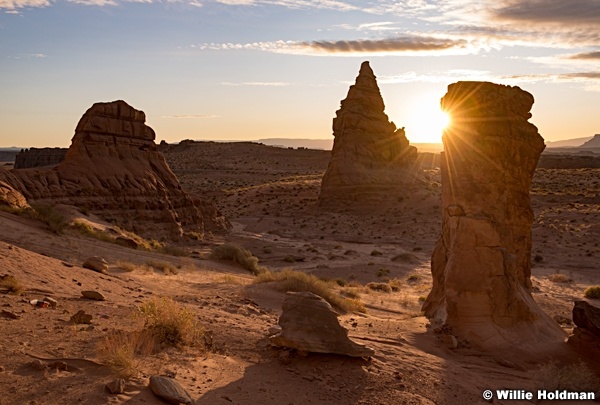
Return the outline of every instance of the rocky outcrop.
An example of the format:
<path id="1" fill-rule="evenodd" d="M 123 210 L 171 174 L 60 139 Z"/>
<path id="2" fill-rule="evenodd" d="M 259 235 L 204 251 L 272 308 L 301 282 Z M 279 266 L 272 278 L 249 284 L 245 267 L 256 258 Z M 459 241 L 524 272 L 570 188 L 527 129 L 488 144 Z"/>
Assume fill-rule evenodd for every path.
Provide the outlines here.
<path id="1" fill-rule="evenodd" d="M 33 148 L 21 150 L 16 156 L 14 166 L 15 169 L 21 169 L 39 167 L 55 166 L 64 160 L 68 148 L 56 148 Z"/>
<path id="2" fill-rule="evenodd" d="M 573 334 L 569 338 L 569 343 L 580 349 L 594 351 L 596 355 L 600 354 L 600 308 L 594 306 L 585 301 L 575 301 L 573 311 L 573 321 L 577 327 L 573 329 Z"/>
<path id="3" fill-rule="evenodd" d="M 170 378 L 162 376 L 150 376 L 149 387 L 154 394 L 168 403 L 176 405 L 185 404 L 192 404 L 194 401 L 186 390 L 176 381 Z"/>
<path id="4" fill-rule="evenodd" d="M 167 164 L 162 154 L 156 150 L 154 130 L 146 125 L 144 112 L 135 109 L 122 100 L 108 103 L 96 103 L 85 113 L 77 125 L 72 142 L 63 161 L 52 169 L 34 169 L 12 170 L 13 178 L 6 181 L 22 193 L 29 201 L 68 204 L 82 208 L 106 220 L 147 237 L 176 239 L 186 232 L 203 233 L 206 224 L 210 224 L 212 229 L 224 229 L 228 224 L 212 204 L 199 199 L 195 200 L 182 189 L 180 183 Z"/>
<path id="5" fill-rule="evenodd" d="M 339 354 L 354 357 L 368 357 L 374 354 L 373 350 L 363 345 L 357 344 L 348 338 L 348 331 L 340 325 L 334 310 L 322 297 L 309 292 L 287 292 L 282 308 L 283 311 L 278 323 L 282 330 L 276 335 L 270 338 L 272 345 L 287 347 L 307 352 Z"/>
<path id="6" fill-rule="evenodd" d="M 376 79 L 368 62 L 363 62 L 355 84 L 350 87 L 347 97 L 341 101 L 341 106 L 333 120 L 334 143 L 330 162 L 323 178 L 319 200 L 319 206 L 337 206 L 341 204 L 376 200 L 404 188 L 408 182 L 414 181 L 415 171 L 411 170 L 417 157 L 416 147 L 410 146 L 405 134 L 404 128 L 397 129 L 394 123 L 389 121 Z"/>
<path id="7" fill-rule="evenodd" d="M 444 151 L 442 158 L 442 201 L 443 213 L 442 234 L 435 247 L 432 258 L 433 287 L 423 307 L 426 316 L 450 330 L 453 334 L 478 346 L 496 348 L 518 344 L 522 348 L 528 345 L 540 345 L 544 342 L 561 342 L 564 336 L 558 325 L 541 310 L 531 296 L 531 256 L 533 215 L 530 205 L 529 188 L 538 159 L 545 146 L 535 126 L 528 121 L 534 100 L 532 95 L 516 87 L 504 86 L 486 82 L 459 82 L 449 86 L 447 94 L 441 100 L 442 109 L 451 115 L 452 123 L 443 135 Z"/>
<path id="8" fill-rule="evenodd" d="M 29 207 L 29 206 L 24 196 L 18 191 L 14 189 L 11 185 L 4 181 L 0 181 L 0 207 L 17 210 L 22 209 Z M 3 169 L 0 169 L 0 177 L 2 174 L 2 172 L 7 172 Z"/>
<path id="9" fill-rule="evenodd" d="M 599 148 L 600 150 L 600 134 L 595 134 L 593 138 L 587 141 L 578 148 L 584 149 L 595 148 Z"/>

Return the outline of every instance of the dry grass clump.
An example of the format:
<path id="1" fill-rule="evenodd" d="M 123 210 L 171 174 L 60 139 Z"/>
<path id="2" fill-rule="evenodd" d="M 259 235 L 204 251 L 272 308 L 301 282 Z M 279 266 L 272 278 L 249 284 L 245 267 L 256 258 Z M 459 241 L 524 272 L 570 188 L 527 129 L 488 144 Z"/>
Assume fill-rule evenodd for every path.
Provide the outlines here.
<path id="1" fill-rule="evenodd" d="M 116 239 L 107 233 L 99 230 L 85 223 L 81 222 L 74 222 L 71 226 L 71 228 L 77 231 L 86 236 L 97 239 L 102 241 L 114 243 Z"/>
<path id="2" fill-rule="evenodd" d="M 539 368 L 534 374 L 537 385 L 537 389 L 544 390 L 552 390 L 550 391 L 561 390 L 587 392 L 593 392 L 598 390 L 598 379 L 593 371 L 584 363 L 580 360 L 578 363 L 569 365 L 562 367 L 553 362 L 548 363 Z"/>
<path id="3" fill-rule="evenodd" d="M 139 270 L 150 270 L 150 267 L 147 265 L 142 265 L 127 261 L 117 261 L 116 266 L 126 272 L 131 272 Z"/>
<path id="4" fill-rule="evenodd" d="M 364 304 L 356 299 L 347 298 L 340 295 L 333 290 L 337 285 L 337 283 L 324 281 L 313 275 L 298 271 L 287 269 L 277 272 L 273 272 L 266 270 L 259 274 L 254 283 L 278 282 L 277 287 L 280 291 L 289 292 L 287 291 L 297 292 L 308 291 L 320 296 L 328 302 L 332 306 L 343 312 L 366 312 Z"/>
<path id="5" fill-rule="evenodd" d="M 222 260 L 230 260 L 241 265 L 242 267 L 256 275 L 258 275 L 268 270 L 263 266 L 259 266 L 259 259 L 253 255 L 250 251 L 245 249 L 238 245 L 232 244 L 222 244 L 212 249 L 211 256 L 212 258 Z"/>
<path id="6" fill-rule="evenodd" d="M 141 305 L 137 310 L 136 316 L 144 320 L 144 330 L 146 330 L 156 339 L 159 344 L 166 346 L 184 346 L 203 347 L 205 330 L 198 322 L 196 314 L 190 309 L 169 298 L 156 298 Z"/>
<path id="7" fill-rule="evenodd" d="M 587 288 L 584 292 L 584 296 L 587 298 L 594 299 L 600 299 L 600 285 L 598 286 L 591 286 Z"/>
<path id="8" fill-rule="evenodd" d="M 557 273 L 556 273 L 548 276 L 548 279 L 553 282 L 558 283 L 568 283 L 573 281 L 571 278 L 563 274 Z"/>
<path id="9" fill-rule="evenodd" d="M 26 209 L 21 211 L 24 216 L 39 220 L 43 222 L 46 225 L 47 229 L 56 234 L 62 234 L 67 226 L 68 225 L 63 215 L 58 212 L 52 205 L 46 204 L 31 204 L 32 210 Z"/>
<path id="10" fill-rule="evenodd" d="M 369 282 L 371 283 L 366 284 L 366 287 L 370 289 L 375 291 L 379 291 L 387 293 L 391 293 L 392 291 L 392 287 L 387 283 Z"/>
<path id="11" fill-rule="evenodd" d="M 129 332 L 118 330 L 113 330 L 100 340 L 97 347 L 98 351 L 98 355 L 101 360 L 110 366 L 113 371 L 120 377 L 125 378 L 129 378 L 137 376 L 141 370 L 141 358 L 155 352 L 156 346 L 156 341 L 154 337 L 146 331 L 141 331 Z"/>
<path id="12" fill-rule="evenodd" d="M 167 262 L 155 260 L 149 260 L 146 262 L 147 266 L 154 268 L 157 270 L 161 271 L 166 275 L 177 275 L 178 273 L 178 269 L 174 264 Z"/>
<path id="13" fill-rule="evenodd" d="M 415 263 L 419 262 L 419 259 L 413 254 L 406 252 L 396 255 L 390 259 L 394 262 L 411 263 Z"/>
<path id="14" fill-rule="evenodd" d="M 4 275 L 0 277 L 0 289 L 6 290 L 4 292 L 20 296 L 24 289 L 24 288 L 18 280 L 14 276 L 10 275 Z"/>

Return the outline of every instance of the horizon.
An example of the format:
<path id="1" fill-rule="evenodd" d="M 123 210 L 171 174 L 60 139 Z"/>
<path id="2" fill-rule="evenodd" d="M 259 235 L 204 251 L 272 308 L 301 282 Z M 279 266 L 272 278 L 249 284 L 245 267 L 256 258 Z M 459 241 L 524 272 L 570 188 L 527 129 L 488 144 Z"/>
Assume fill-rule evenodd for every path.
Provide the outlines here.
<path id="1" fill-rule="evenodd" d="M 365 5 L 359 1 L 317 0 L 183 0 L 177 1 L 75 0 L 0 0 L 0 56 L 4 61 L 1 67 L 0 144 L 30 147 L 68 147 L 79 119 L 93 103 L 121 99 L 146 113 L 147 122 L 157 133 L 157 141 L 176 142 L 185 139 L 248 141 L 267 138 L 307 139 L 332 139 L 331 122 L 357 75 L 362 61 L 369 60 L 377 79 L 390 121 L 404 128 L 411 144 L 441 142 L 441 116 L 439 102 L 449 84 L 462 80 L 488 81 L 518 86 L 535 96 L 531 120 L 547 142 L 589 137 L 600 132 L 600 117 L 596 111 L 600 101 L 600 37 L 595 26 L 600 17 L 600 2 L 593 0 L 511 0 L 476 2 L 466 0 L 398 2 L 379 0 Z"/>

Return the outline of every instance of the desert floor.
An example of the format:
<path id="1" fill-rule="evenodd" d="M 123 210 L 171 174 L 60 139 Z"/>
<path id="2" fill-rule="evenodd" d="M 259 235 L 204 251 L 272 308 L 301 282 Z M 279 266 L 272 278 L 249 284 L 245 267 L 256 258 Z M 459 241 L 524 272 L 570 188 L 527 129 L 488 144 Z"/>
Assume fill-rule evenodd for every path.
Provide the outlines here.
<path id="1" fill-rule="evenodd" d="M 0 211 L 0 273 L 14 275 L 26 288 L 22 295 L 0 294 L 0 309 L 19 317 L 0 316 L 0 404 L 161 404 L 147 387 L 150 374 L 172 375 L 199 404 L 455 404 L 483 403 L 483 390 L 506 388 L 534 390 L 540 382 L 540 370 L 552 362 L 562 366 L 583 361 L 600 374 L 600 361 L 575 353 L 566 343 L 534 356 L 515 351 L 484 353 L 461 343 L 456 349 L 430 330 L 419 309 L 431 286 L 430 257 L 441 227 L 440 174 L 437 169 L 427 171 L 428 185 L 408 191 L 405 198 L 387 206 L 333 213 L 317 209 L 320 181 L 329 159 L 329 151 L 295 150 L 250 144 L 199 143 L 169 147 L 164 156 L 188 192 L 213 200 L 233 225 L 229 234 L 210 234 L 206 241 L 185 241 L 189 257 L 178 257 L 127 248 L 81 235 L 72 229 L 59 236 L 49 232 L 38 222 Z M 549 315 L 570 318 L 574 300 L 583 298 L 585 287 L 600 284 L 598 264 L 600 256 L 600 169 L 555 170 L 538 169 L 532 188 L 532 205 L 535 213 L 533 259 L 534 298 Z M 269 345 L 267 329 L 277 323 L 284 295 L 269 284 L 253 284 L 254 276 L 237 265 L 208 259 L 212 247 L 221 243 L 237 243 L 253 252 L 268 269 L 295 268 L 324 278 L 344 280 L 355 287 L 338 287 L 343 291 L 353 288 L 367 308 L 366 314 L 344 314 L 339 317 L 352 339 L 376 350 L 372 359 L 353 359 L 340 356 L 298 353 Z M 117 377 L 98 355 L 98 343 L 112 330 L 137 331 L 144 326 L 132 315 L 143 302 L 165 295 L 193 310 L 213 339 L 211 349 L 169 349 L 141 358 L 138 376 L 128 380 L 124 394 L 111 395 L 103 387 Z M 111 266 L 105 275 L 80 267 L 86 257 L 103 256 Z M 366 283 L 392 281 L 401 288 L 388 293 L 365 288 Z M 68 319 L 80 309 L 93 316 L 91 325 L 73 325 Z M 170 262 L 179 269 L 168 274 L 142 265 L 155 261 Z M 34 307 L 29 301 L 49 296 L 58 301 L 57 308 Z M 68 370 L 35 366 L 34 360 L 67 362 Z M 106 296 L 106 302 L 81 298 L 81 290 L 98 290 Z M 123 261 L 140 265 L 136 270 L 124 271 Z M 573 327 L 564 323 L 565 339 Z"/>

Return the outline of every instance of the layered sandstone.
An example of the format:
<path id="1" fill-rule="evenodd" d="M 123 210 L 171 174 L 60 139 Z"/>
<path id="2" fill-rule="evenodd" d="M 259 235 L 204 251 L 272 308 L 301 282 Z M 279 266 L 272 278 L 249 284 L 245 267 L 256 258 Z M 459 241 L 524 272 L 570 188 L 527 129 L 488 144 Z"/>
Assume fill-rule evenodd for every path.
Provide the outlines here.
<path id="1" fill-rule="evenodd" d="M 38 167 L 55 166 L 64 160 L 67 150 L 66 148 L 31 148 L 20 151 L 15 158 L 14 169 L 21 169 Z"/>
<path id="2" fill-rule="evenodd" d="M 402 188 L 415 175 L 411 169 L 417 157 L 416 147 L 410 146 L 405 134 L 404 128 L 397 129 L 394 123 L 390 121 L 384 111 L 385 107 L 375 76 L 368 62 L 363 62 L 358 76 L 354 85 L 350 86 L 346 99 L 341 101 L 341 106 L 333 120 L 334 143 L 330 162 L 323 178 L 319 200 L 320 206 L 328 206 L 378 199 Z"/>
<path id="3" fill-rule="evenodd" d="M 154 143 L 155 135 L 154 130 L 145 124 L 145 114 L 122 101 L 106 103 L 96 103 L 85 113 L 77 125 L 72 142 L 63 161 L 52 169 L 33 169 L 13 170 L 14 178 L 11 185 L 22 192 L 29 201 L 69 204 L 85 209 L 108 221 L 145 236 L 159 238 L 178 238 L 185 232 L 195 232 L 202 235 L 206 224 L 212 228 L 225 228 L 228 224 L 212 204 L 193 198 L 185 192 Z"/>
<path id="4" fill-rule="evenodd" d="M 538 344 L 544 341 L 561 341 L 563 334 L 559 327 L 540 309 L 531 296 L 531 256 L 533 215 L 530 205 L 529 188 L 536 165 L 545 145 L 535 126 L 528 121 L 534 100 L 532 95 L 516 87 L 504 86 L 486 82 L 459 82 L 449 86 L 447 94 L 441 100 L 442 109 L 452 116 L 452 125 L 445 130 L 443 138 L 444 148 L 442 159 L 442 199 L 443 217 L 442 232 L 432 256 L 433 287 L 423 307 L 427 316 L 451 329 L 453 334 L 482 347 L 501 347 L 516 344 Z"/>

